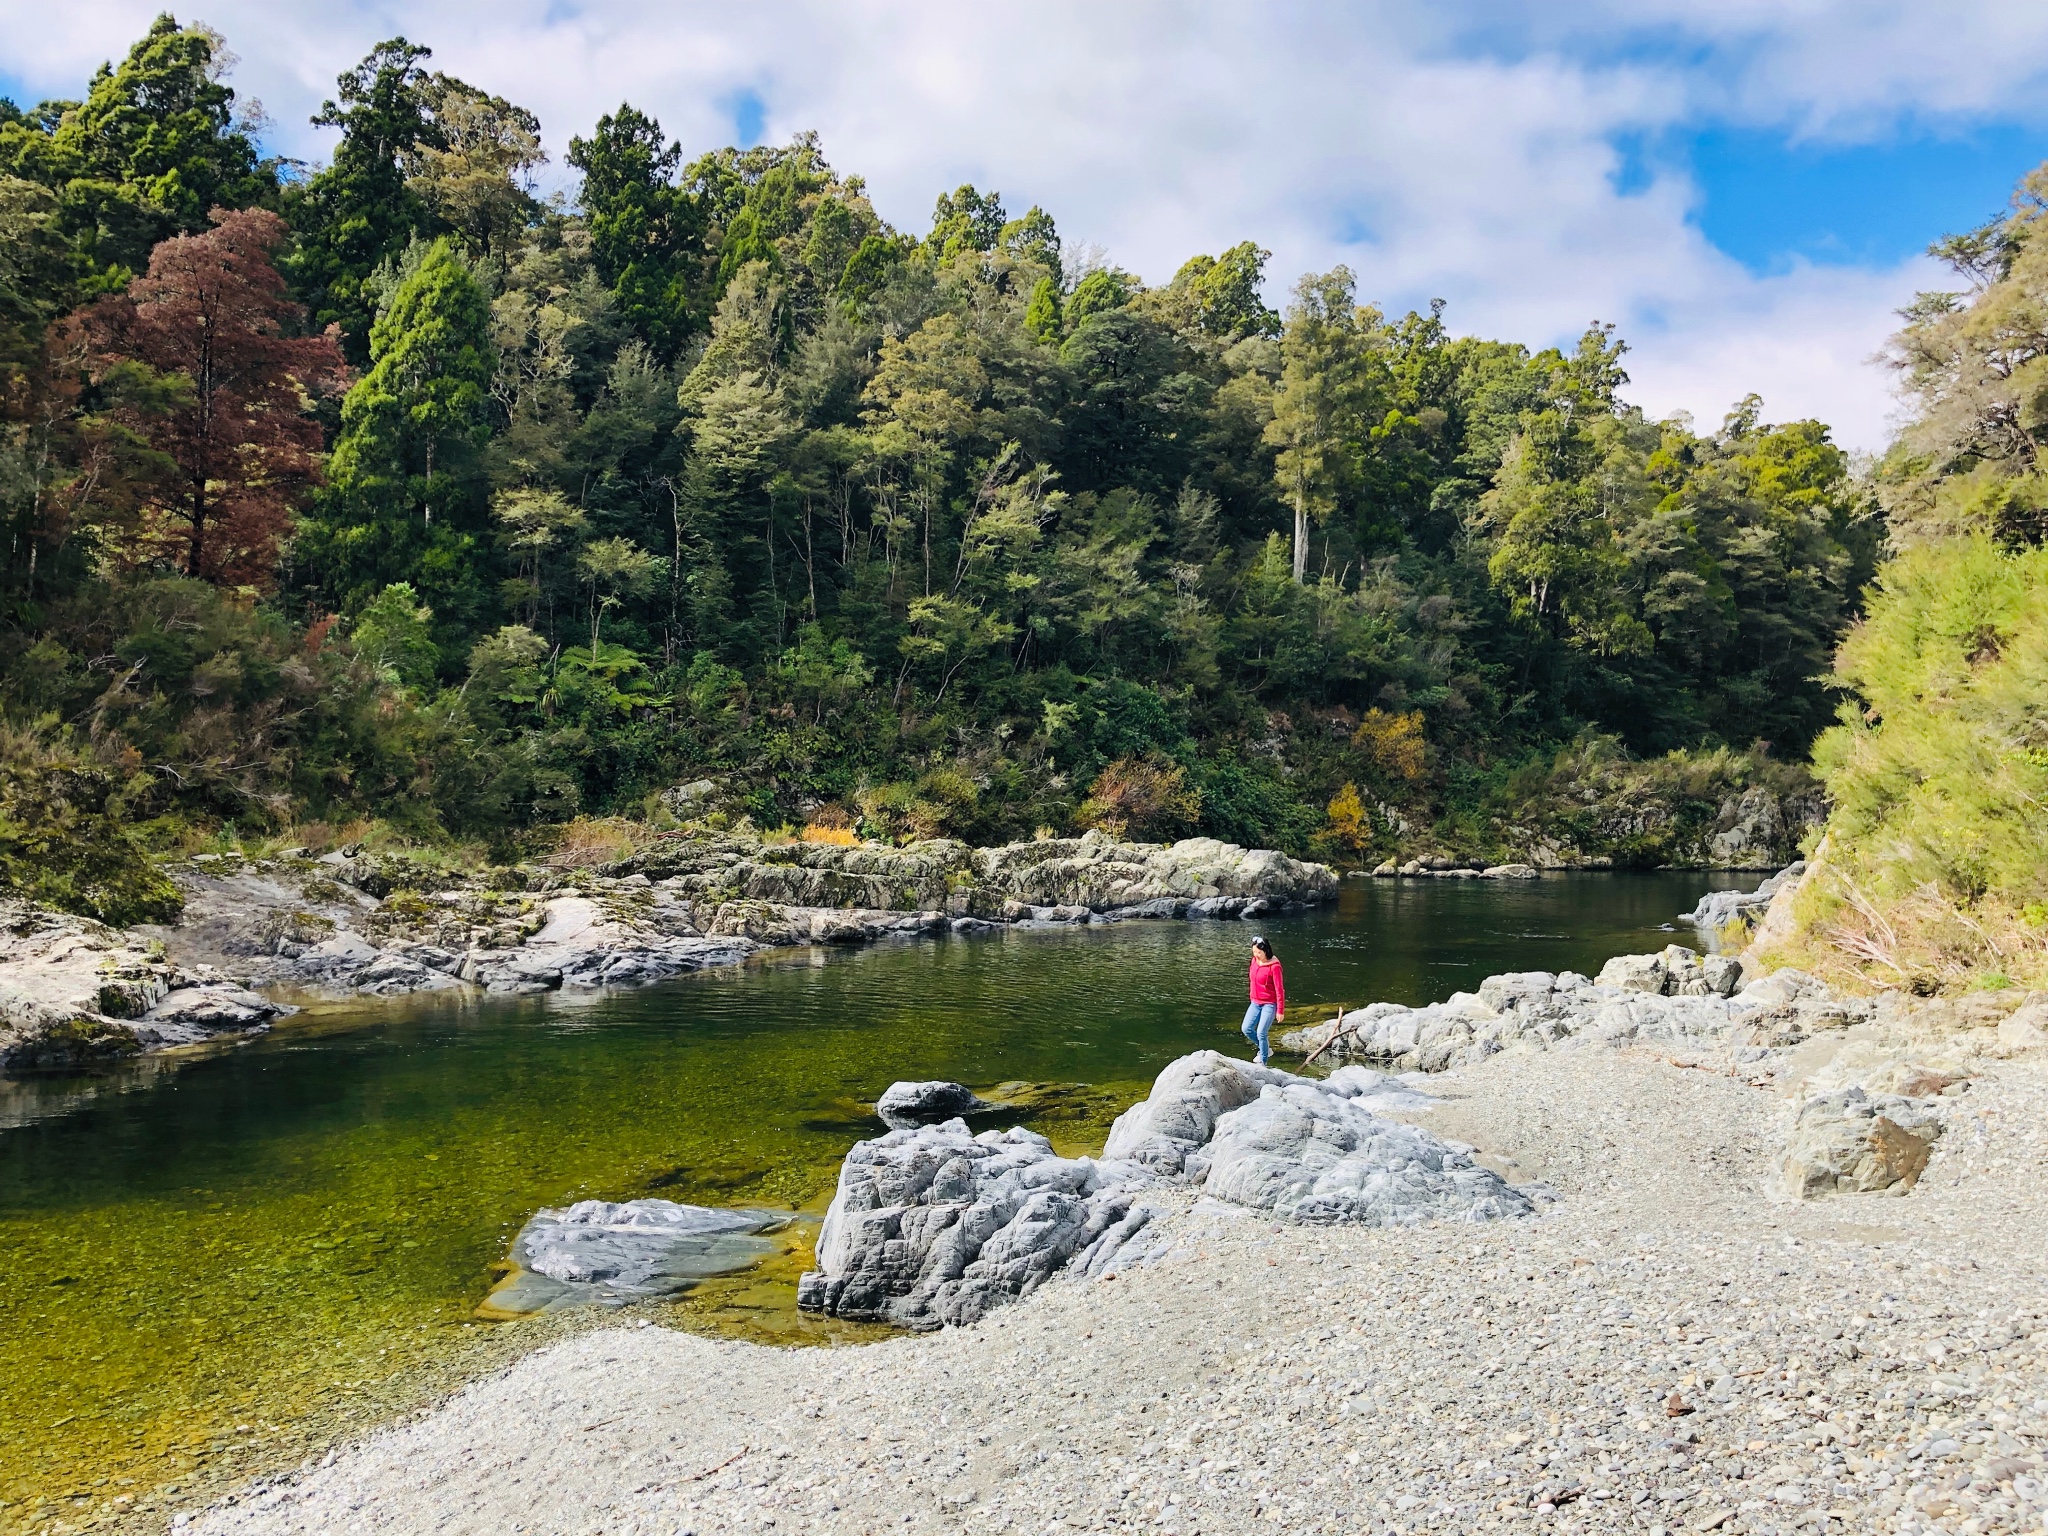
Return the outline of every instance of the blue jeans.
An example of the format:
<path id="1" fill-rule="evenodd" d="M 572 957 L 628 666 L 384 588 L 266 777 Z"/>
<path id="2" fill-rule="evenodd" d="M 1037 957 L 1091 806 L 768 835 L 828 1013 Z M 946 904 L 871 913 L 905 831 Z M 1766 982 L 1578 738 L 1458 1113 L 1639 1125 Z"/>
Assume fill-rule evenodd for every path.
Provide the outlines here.
<path id="1" fill-rule="evenodd" d="M 1242 1032 L 1247 1039 L 1256 1045 L 1259 1063 L 1265 1064 L 1270 1056 L 1268 1037 L 1275 1020 L 1276 1009 L 1274 1004 L 1253 1002 L 1248 1006 L 1241 1028 Z"/>

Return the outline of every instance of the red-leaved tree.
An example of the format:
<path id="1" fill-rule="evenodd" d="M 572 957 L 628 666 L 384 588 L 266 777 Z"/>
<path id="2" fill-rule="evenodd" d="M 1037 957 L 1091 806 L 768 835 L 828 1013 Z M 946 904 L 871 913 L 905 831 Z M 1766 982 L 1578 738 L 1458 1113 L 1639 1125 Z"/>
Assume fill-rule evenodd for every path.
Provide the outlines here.
<path id="1" fill-rule="evenodd" d="M 273 573 L 295 504 L 320 475 L 321 431 L 309 412 L 314 396 L 346 386 L 346 369 L 335 328 L 322 335 L 296 335 L 305 312 L 290 299 L 272 256 L 288 233 L 284 221 L 267 210 L 216 211 L 211 231 L 166 239 L 153 249 L 146 274 L 81 313 L 75 321 L 93 373 L 102 379 L 140 363 L 172 385 L 149 410 L 135 410 L 131 426 L 171 465 L 144 510 L 137 556 L 175 559 L 189 575 L 227 584 L 263 584 Z"/>

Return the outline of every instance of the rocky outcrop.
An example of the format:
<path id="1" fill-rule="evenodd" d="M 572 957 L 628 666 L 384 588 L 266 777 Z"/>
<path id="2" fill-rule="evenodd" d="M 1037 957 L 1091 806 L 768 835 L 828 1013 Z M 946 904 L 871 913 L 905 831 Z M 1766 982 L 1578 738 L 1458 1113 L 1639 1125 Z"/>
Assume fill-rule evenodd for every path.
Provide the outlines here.
<path id="1" fill-rule="evenodd" d="M 1275 1046 L 1327 1061 L 1359 1060 L 1389 1065 L 1400 1070 L 1433 1072 L 1474 1063 L 1502 1050 L 1546 1050 L 1570 1044 L 1640 1045 L 1742 1067 L 1821 1031 L 1873 1018 L 1877 1006 L 1869 1000 L 1837 997 L 1813 978 L 1786 971 L 1739 988 L 1740 968 L 1734 960 L 1672 946 L 1657 954 L 1619 957 L 1607 963 L 1597 981 L 1576 973 L 1525 972 L 1490 977 L 1473 993 L 1457 993 L 1445 1001 L 1414 1008 L 1384 1002 L 1346 1013 L 1340 1020 L 1279 1033 Z"/>
<path id="2" fill-rule="evenodd" d="M 1909 1191 L 1925 1167 L 1949 1098 L 1967 1090 L 1972 1069 L 1955 1040 L 1959 1026 L 1981 1032 L 1971 1049 L 2011 1055 L 2037 1027 L 2030 1009 L 2016 993 L 1962 1012 L 1949 1000 L 1918 1000 L 1896 993 L 1873 998 L 1839 996 L 1813 975 L 1787 968 L 1736 987 L 1736 962 L 1670 945 L 1659 954 L 1616 957 L 1595 980 L 1571 973 L 1526 972 L 1489 977 L 1478 990 L 1421 1008 L 1379 1003 L 1329 1023 L 1283 1033 L 1275 1044 L 1330 1060 L 1363 1059 L 1421 1072 L 1467 1065 L 1499 1052 L 1605 1047 L 1645 1050 L 1676 1064 L 1725 1072 L 1786 1096 L 1780 1148 L 1765 1179 L 1772 1191 L 1803 1199 L 1840 1192 Z M 1332 1136 L 1318 1124 L 1312 1132 L 1326 1145 Z M 1143 1153 L 1134 1145 L 1116 1148 L 1129 1157 Z"/>
<path id="3" fill-rule="evenodd" d="M 1458 860 L 1442 857 L 1418 858 L 1401 863 L 1387 859 L 1370 872 L 1377 878 L 1409 878 L 1531 880 L 1540 878 L 1541 871 L 1529 863 L 1488 864 L 1481 860 Z"/>
<path id="4" fill-rule="evenodd" d="M 1706 893 L 1691 911 L 1681 915 L 1680 920 L 1690 922 L 1707 935 L 1717 935 L 1737 922 L 1754 924 L 1760 920 L 1780 890 L 1796 884 L 1808 868 L 1805 860 L 1798 860 L 1766 879 L 1753 891 L 1719 891 Z"/>
<path id="5" fill-rule="evenodd" d="M 1783 1193 L 1802 1199 L 1838 1192 L 1909 1191 L 1929 1162 L 1931 1144 L 1942 1130 L 1937 1112 L 1926 1099 L 1870 1092 L 1860 1085 L 1810 1097 L 1796 1107 L 1776 1169 Z"/>
<path id="6" fill-rule="evenodd" d="M 816 1269 L 800 1280 L 799 1305 L 809 1310 L 924 1329 L 975 1322 L 996 1306 L 1024 1297 L 1063 1267 L 1100 1276 L 1153 1252 L 1147 1233 L 1164 1214 L 1155 1194 L 1170 1184 L 1194 1186 L 1210 1197 L 1300 1222 L 1404 1225 L 1434 1219 L 1482 1220 L 1527 1213 L 1531 1199 L 1472 1161 L 1471 1150 L 1382 1116 L 1429 1102 L 1412 1089 L 1353 1066 L 1321 1082 L 1204 1051 L 1179 1059 L 1161 1072 L 1149 1096 L 1117 1119 L 1101 1159 L 1058 1157 L 1043 1137 L 1019 1128 L 970 1135 L 963 1121 L 891 1132 L 850 1151 L 820 1237 Z"/>
<path id="7" fill-rule="evenodd" d="M 651 1199 L 620 1202 L 585 1200 L 565 1208 L 540 1210 L 523 1227 L 512 1245 L 513 1271 L 487 1299 L 483 1311 L 492 1316 L 517 1316 L 587 1304 L 613 1305 L 678 1294 L 703 1279 L 748 1268 L 775 1249 L 765 1235 L 786 1226 L 792 1218 L 780 1212 L 707 1208 Z"/>
<path id="8" fill-rule="evenodd" d="M 927 912 L 992 921 L 1043 920 L 1052 909 L 1121 912 L 1155 903 L 1237 899 L 1309 904 L 1334 899 L 1337 881 L 1329 867 L 1203 837 L 1169 845 L 1120 842 L 1094 831 L 1080 838 L 1046 839 L 981 850 L 943 839 L 902 846 L 795 843 L 772 846 L 733 835 L 697 833 L 671 839 L 606 869 L 605 874 L 644 874 L 695 900 L 890 912 Z M 1187 915 L 1184 907 L 1174 912 L 1154 909 L 1144 915 Z"/>
<path id="9" fill-rule="evenodd" d="M 190 1043 L 220 1034 L 252 1032 L 290 1008 L 231 985 L 204 966 L 188 969 L 172 963 L 145 941 L 93 921 L 12 901 L 0 902 L 0 1069 L 19 1071 L 70 1068 L 159 1046 Z"/>
<path id="10" fill-rule="evenodd" d="M 200 854 L 170 869 L 186 902 L 179 923 L 124 932 L 14 904 L 0 948 L 0 1068 L 51 1067 L 255 1028 L 288 1008 L 249 989 L 299 989 L 376 996 L 461 988 L 518 993 L 640 985 L 739 961 L 767 946 L 864 944 L 894 938 L 992 931 L 999 926 L 1197 917 L 1253 917 L 1334 898 L 1337 880 L 1328 867 L 1202 838 L 1168 845 L 1121 843 L 1098 834 L 978 850 L 953 842 L 841 847 L 692 831 L 603 869 L 574 874 L 531 866 L 453 873 L 420 858 L 349 847 L 311 859 L 298 850 L 256 861 L 233 854 Z"/>

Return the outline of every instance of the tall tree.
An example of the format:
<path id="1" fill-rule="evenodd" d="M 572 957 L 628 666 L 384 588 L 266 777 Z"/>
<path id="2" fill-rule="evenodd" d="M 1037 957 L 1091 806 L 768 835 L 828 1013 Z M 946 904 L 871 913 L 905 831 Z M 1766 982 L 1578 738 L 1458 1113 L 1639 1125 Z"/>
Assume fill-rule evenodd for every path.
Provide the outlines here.
<path id="1" fill-rule="evenodd" d="M 178 382 L 174 407 L 132 423 L 174 466 L 144 534 L 149 544 L 175 542 L 185 574 L 221 582 L 262 584 L 270 578 L 293 508 L 317 477 L 322 434 L 306 408 L 310 400 L 339 386 L 345 370 L 335 334 L 299 335 L 305 312 L 289 299 L 272 257 L 287 236 L 283 220 L 265 209 L 215 213 L 215 227 L 205 234 L 178 236 L 157 245 L 146 272 L 121 295 L 104 298 L 79 317 L 98 373 L 137 363 Z"/>
<path id="2" fill-rule="evenodd" d="M 482 454 L 488 435 L 488 392 L 495 367 L 488 300 L 451 240 L 418 246 L 370 332 L 372 365 L 343 400 L 341 429 L 330 464 L 331 484 L 318 499 L 294 546 L 306 577 L 325 601 L 352 613 L 390 582 L 408 580 L 433 610 L 439 654 L 447 659 L 465 655 L 493 605 L 495 584 Z"/>
<path id="3" fill-rule="evenodd" d="M 359 65 L 338 77 L 337 99 L 328 100 L 312 120 L 315 126 L 340 128 L 342 135 L 331 163 L 288 197 L 286 210 L 299 239 L 289 272 L 318 324 L 339 323 L 353 361 L 366 360 L 375 300 L 365 289 L 380 266 L 394 259 L 416 235 L 432 230 L 436 220 L 406 176 L 407 160 L 425 151 L 449 148 L 432 119 L 433 80 L 423 66 L 432 51 L 399 37 L 380 43 Z"/>
<path id="4" fill-rule="evenodd" d="M 402 156 L 407 182 L 431 214 L 459 235 L 474 252 L 500 255 L 540 211 L 532 190 L 532 172 L 548 159 L 541 146 L 539 119 L 526 109 L 438 73 L 431 78 L 426 91 L 436 131 L 435 142 L 421 141 Z"/>
<path id="5" fill-rule="evenodd" d="M 680 146 L 664 140 L 659 122 L 623 103 L 616 114 L 600 118 L 590 139 L 572 138 L 567 159 L 584 177 L 579 199 L 588 222 L 597 269 L 616 296 L 621 319 L 648 340 L 664 360 L 672 358 L 688 336 L 704 324 L 708 311 L 694 287 L 703 253 L 704 212 L 697 198 L 674 182 L 681 159 Z"/>
<path id="6" fill-rule="evenodd" d="M 82 103 L 47 103 L 35 115 L 0 124 L 0 171 L 40 183 L 58 194 L 57 226 L 74 248 L 87 292 L 116 289 L 145 264 L 151 246 L 170 234 L 205 230 L 212 209 L 274 202 L 279 192 L 275 162 L 262 161 L 223 77 L 235 62 L 218 34 L 203 26 L 182 27 L 168 14 L 160 15 L 119 66 L 101 65 Z"/>
<path id="7" fill-rule="evenodd" d="M 1306 274 L 1298 284 L 1282 340 L 1283 370 L 1265 440 L 1278 449 L 1275 476 L 1293 512 L 1292 577 L 1297 584 L 1305 580 L 1310 516 L 1326 517 L 1335 507 L 1349 477 L 1351 448 L 1360 424 L 1361 363 L 1368 343 L 1355 300 L 1355 278 L 1343 265 L 1324 275 Z"/>

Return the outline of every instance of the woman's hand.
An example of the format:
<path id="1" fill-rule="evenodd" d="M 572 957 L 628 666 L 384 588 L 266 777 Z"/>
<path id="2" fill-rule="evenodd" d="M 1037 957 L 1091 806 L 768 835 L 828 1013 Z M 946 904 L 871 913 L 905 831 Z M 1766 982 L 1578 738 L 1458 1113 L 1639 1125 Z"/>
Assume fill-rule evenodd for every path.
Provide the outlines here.
<path id="1" fill-rule="evenodd" d="M 1280 1022 L 1284 1022 L 1285 1017 L 1284 1010 L 1276 1010 L 1276 1023 Z"/>

